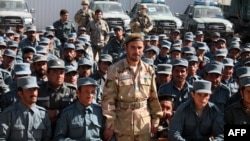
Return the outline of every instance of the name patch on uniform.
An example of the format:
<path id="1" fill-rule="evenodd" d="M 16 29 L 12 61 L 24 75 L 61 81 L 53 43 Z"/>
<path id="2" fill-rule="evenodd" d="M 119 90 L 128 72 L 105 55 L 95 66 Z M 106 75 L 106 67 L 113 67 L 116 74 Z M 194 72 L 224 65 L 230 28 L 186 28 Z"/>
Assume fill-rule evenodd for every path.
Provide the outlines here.
<path id="1" fill-rule="evenodd" d="M 111 80 L 107 80 L 106 84 L 105 85 L 106 88 L 112 88 L 113 86 L 113 81 Z"/>
<path id="2" fill-rule="evenodd" d="M 130 75 L 121 75 L 120 77 L 119 75 L 119 80 L 123 80 L 130 79 L 133 77 Z"/>
<path id="3" fill-rule="evenodd" d="M 38 97 L 37 100 L 49 100 L 49 96 L 45 97 Z"/>
<path id="4" fill-rule="evenodd" d="M 73 101 L 73 99 L 71 98 L 65 97 L 67 98 L 62 98 L 62 101 Z"/>

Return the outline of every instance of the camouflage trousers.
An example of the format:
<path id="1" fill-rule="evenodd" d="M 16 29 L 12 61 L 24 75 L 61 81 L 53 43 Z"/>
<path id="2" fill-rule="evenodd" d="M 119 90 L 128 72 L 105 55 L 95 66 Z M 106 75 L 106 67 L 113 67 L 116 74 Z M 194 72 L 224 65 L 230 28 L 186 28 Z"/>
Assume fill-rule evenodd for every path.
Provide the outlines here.
<path id="1" fill-rule="evenodd" d="M 93 46 L 93 57 L 95 61 L 98 61 L 99 59 L 99 55 L 101 55 L 103 51 L 103 46 Z"/>
<path id="2" fill-rule="evenodd" d="M 131 135 L 119 134 L 115 134 L 116 140 L 117 141 L 153 141 L 151 138 L 150 133 L 146 133 L 148 134 L 135 135 Z"/>

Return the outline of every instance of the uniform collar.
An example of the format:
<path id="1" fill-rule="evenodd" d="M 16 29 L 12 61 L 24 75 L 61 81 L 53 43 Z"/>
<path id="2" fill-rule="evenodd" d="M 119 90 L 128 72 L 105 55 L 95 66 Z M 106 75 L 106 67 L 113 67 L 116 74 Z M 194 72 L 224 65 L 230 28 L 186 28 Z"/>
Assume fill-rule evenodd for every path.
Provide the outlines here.
<path id="1" fill-rule="evenodd" d="M 37 108 L 36 109 L 36 104 L 34 104 L 29 108 L 24 105 L 20 100 L 18 103 L 18 106 L 22 112 L 22 113 L 26 112 L 31 111 L 32 115 L 34 113 L 38 113 L 39 112 Z"/>
<path id="2" fill-rule="evenodd" d="M 93 108 L 91 103 L 90 105 L 86 107 L 82 105 L 78 100 L 76 103 L 76 105 L 77 109 L 81 112 L 83 113 L 87 110 L 91 113 L 93 113 Z"/>

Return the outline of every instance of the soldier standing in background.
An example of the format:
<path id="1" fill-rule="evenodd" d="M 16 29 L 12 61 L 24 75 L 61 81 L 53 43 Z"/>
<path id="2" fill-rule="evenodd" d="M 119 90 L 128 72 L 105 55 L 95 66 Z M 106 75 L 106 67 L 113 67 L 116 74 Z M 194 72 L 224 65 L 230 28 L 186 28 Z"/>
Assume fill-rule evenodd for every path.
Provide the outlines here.
<path id="1" fill-rule="evenodd" d="M 104 46 L 108 43 L 109 39 L 109 27 L 106 21 L 102 20 L 103 12 L 102 10 L 98 9 L 95 12 L 95 19 L 88 24 L 87 29 L 87 33 L 88 35 L 89 33 L 92 44 L 94 57 L 95 58 L 97 62 L 96 56 L 98 52 L 98 55 L 102 54 Z"/>
<path id="2" fill-rule="evenodd" d="M 83 0 L 81 4 L 82 5 L 82 9 L 78 10 L 74 17 L 74 19 L 77 25 L 78 25 L 78 30 L 81 27 L 86 27 L 89 23 L 89 22 L 93 20 L 94 16 L 94 12 L 88 8 L 89 6 L 89 1 L 87 0 Z"/>
<path id="3" fill-rule="evenodd" d="M 62 9 L 60 12 L 60 19 L 57 21 L 53 23 L 53 25 L 56 30 L 55 35 L 61 42 L 63 45 L 66 42 L 69 34 L 72 33 L 76 32 L 75 26 L 73 22 L 69 20 L 69 13 L 66 9 Z"/>
<path id="4" fill-rule="evenodd" d="M 155 81 L 155 73 L 153 68 L 141 60 L 143 53 L 144 48 L 143 39 L 142 35 L 138 33 L 133 33 L 125 39 L 124 46 L 127 53 L 126 58 L 119 61 L 110 67 L 107 74 L 107 80 L 105 84 L 104 91 L 102 99 L 102 105 L 103 113 L 106 118 L 106 121 L 104 135 L 105 140 L 110 140 L 115 132 L 115 134 L 117 141 L 137 140 L 148 141 L 151 139 L 151 133 L 154 134 L 156 133 L 159 122 L 162 115 L 161 107 L 158 100 L 157 91 Z"/>
<path id="5" fill-rule="evenodd" d="M 132 34 L 133 32 L 137 32 L 141 33 L 139 32 L 149 33 L 153 28 L 153 23 L 149 16 L 146 14 L 147 6 L 145 4 L 141 4 L 140 8 L 140 12 L 138 14 L 135 18 L 131 20 L 130 25 Z"/>

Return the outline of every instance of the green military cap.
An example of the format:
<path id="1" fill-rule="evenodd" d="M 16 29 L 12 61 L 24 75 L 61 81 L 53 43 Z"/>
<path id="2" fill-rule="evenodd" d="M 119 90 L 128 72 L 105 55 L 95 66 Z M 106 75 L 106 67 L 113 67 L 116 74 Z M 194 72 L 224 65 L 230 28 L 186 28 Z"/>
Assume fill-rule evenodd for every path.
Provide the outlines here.
<path id="1" fill-rule="evenodd" d="M 40 86 L 37 85 L 37 81 L 36 77 L 32 76 L 24 76 L 26 77 L 21 77 L 17 78 L 17 87 L 23 88 L 24 89 L 33 88 L 37 88 Z"/>
<path id="2" fill-rule="evenodd" d="M 96 81 L 92 78 L 90 77 L 86 77 L 88 78 L 82 78 L 78 79 L 77 84 L 77 86 L 78 88 L 82 86 L 91 85 L 97 86 L 97 85 Z"/>
<path id="3" fill-rule="evenodd" d="M 124 44 L 127 44 L 132 41 L 143 41 L 143 36 L 139 33 L 131 33 L 131 34 L 127 36 L 124 42 Z"/>
<path id="4" fill-rule="evenodd" d="M 212 94 L 211 87 L 211 82 L 206 80 L 197 80 L 193 82 L 193 91 L 199 93 L 205 93 Z"/>
<path id="5" fill-rule="evenodd" d="M 173 102 L 176 101 L 176 95 L 170 94 L 164 94 L 159 96 L 158 97 L 159 101 L 163 101 L 164 100 Z"/>
<path id="6" fill-rule="evenodd" d="M 52 68 L 53 70 L 53 68 L 64 69 L 65 67 L 65 62 L 63 60 L 59 59 L 52 59 L 47 62 L 48 68 Z"/>
<path id="7" fill-rule="evenodd" d="M 172 74 L 172 65 L 170 64 L 158 64 L 157 67 L 157 74 Z"/>

